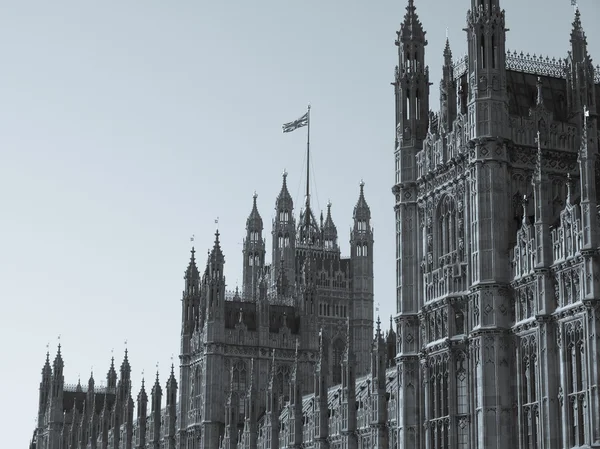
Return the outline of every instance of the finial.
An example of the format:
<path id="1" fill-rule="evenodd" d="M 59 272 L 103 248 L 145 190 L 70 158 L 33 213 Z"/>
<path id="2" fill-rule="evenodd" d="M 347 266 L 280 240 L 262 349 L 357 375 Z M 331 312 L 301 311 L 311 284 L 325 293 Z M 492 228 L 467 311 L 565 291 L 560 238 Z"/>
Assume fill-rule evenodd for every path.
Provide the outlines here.
<path id="1" fill-rule="evenodd" d="M 283 176 L 284 181 L 286 180 L 288 173 L 286 169 L 284 168 L 282 176 Z"/>
<path id="2" fill-rule="evenodd" d="M 216 235 L 218 236 L 219 234 L 218 229 L 220 228 L 218 227 L 219 221 L 219 217 L 216 217 L 215 221 L 216 227 Z"/>
<path id="3" fill-rule="evenodd" d="M 328 209 L 330 209 L 332 205 L 332 203 L 330 199 L 328 199 L 328 201 L 327 205 Z"/>
<path id="4" fill-rule="evenodd" d="M 363 189 L 365 184 L 363 179 L 361 178 L 360 184 L 359 184 L 362 192 L 362 188 Z"/>
<path id="5" fill-rule="evenodd" d="M 449 31 L 447 26 L 446 28 L 446 40 L 448 40 L 449 36 Z"/>
<path id="6" fill-rule="evenodd" d="M 194 242 L 195 238 L 195 236 L 193 233 L 192 236 L 190 238 L 190 242 Z"/>
<path id="7" fill-rule="evenodd" d="M 255 189 L 253 196 L 254 201 L 256 202 L 257 196 L 258 196 L 256 191 Z"/>
<path id="8" fill-rule="evenodd" d="M 376 332 L 378 336 L 381 334 L 381 322 L 379 314 L 377 317 L 376 325 L 377 323 Z"/>

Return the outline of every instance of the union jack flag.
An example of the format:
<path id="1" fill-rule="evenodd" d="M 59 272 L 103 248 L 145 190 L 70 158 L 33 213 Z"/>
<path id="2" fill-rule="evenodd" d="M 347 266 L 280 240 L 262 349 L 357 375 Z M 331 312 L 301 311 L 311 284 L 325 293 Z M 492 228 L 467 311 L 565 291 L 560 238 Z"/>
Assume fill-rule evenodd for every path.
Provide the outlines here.
<path id="1" fill-rule="evenodd" d="M 288 123 L 283 124 L 282 129 L 283 129 L 283 133 L 286 133 L 291 132 L 297 129 L 308 125 L 308 112 L 303 115 L 303 116 L 296 120 Z"/>

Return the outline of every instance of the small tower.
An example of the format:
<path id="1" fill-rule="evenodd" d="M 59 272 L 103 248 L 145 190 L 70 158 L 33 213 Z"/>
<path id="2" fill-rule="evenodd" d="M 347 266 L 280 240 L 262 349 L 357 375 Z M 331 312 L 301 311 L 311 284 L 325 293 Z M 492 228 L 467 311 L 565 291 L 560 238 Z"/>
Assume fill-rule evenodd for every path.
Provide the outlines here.
<path id="1" fill-rule="evenodd" d="M 279 267 L 282 263 L 285 268 L 286 277 L 290 283 L 295 284 L 295 258 L 296 236 L 296 229 L 295 220 L 293 216 L 293 202 L 287 186 L 287 172 L 284 171 L 281 190 L 276 200 L 275 213 L 275 218 L 273 219 L 272 242 L 273 254 L 272 258 L 273 266 L 272 274 L 276 275 L 279 271 Z"/>
<path id="2" fill-rule="evenodd" d="M 596 102 L 594 76 L 594 68 L 587 49 L 587 39 L 582 26 L 580 10 L 577 8 L 572 26 L 571 37 L 571 50 L 566 61 L 567 67 L 567 101 L 572 116 L 581 123 L 581 114 L 585 106 L 589 110 L 592 117 L 596 114 Z"/>
<path id="3" fill-rule="evenodd" d="M 61 345 L 59 344 L 56 356 L 53 363 L 47 418 L 47 449 L 59 449 L 61 437 L 60 430 L 64 423 L 63 405 L 64 383 L 64 377 L 63 372 L 64 364 L 61 353 Z"/>
<path id="4" fill-rule="evenodd" d="M 44 365 L 42 369 L 42 379 L 40 383 L 39 392 L 38 419 L 37 427 L 40 428 L 44 426 L 44 418 L 48 403 L 50 395 L 51 386 L 52 378 L 52 369 L 50 365 L 49 358 L 49 353 L 47 350 L 46 356 L 46 360 Z M 37 447 L 42 447 L 41 442 L 37 443 Z"/>
<path id="5" fill-rule="evenodd" d="M 176 445 L 176 435 L 177 413 L 177 391 L 178 387 L 174 372 L 174 366 L 172 363 L 171 368 L 171 373 L 166 385 L 166 410 L 164 436 L 166 441 L 165 449 L 175 449 Z"/>
<path id="6" fill-rule="evenodd" d="M 425 65 L 425 47 L 427 43 L 422 25 L 417 15 L 413 0 L 409 0 L 403 22 L 397 34 L 396 46 L 398 46 L 399 64 L 396 68 L 395 80 L 393 84 L 395 88 L 396 102 L 397 146 L 408 149 L 414 149 L 420 147 L 427 134 L 429 105 L 429 76 L 428 69 Z"/>
<path id="7" fill-rule="evenodd" d="M 147 394 L 145 388 L 145 382 L 143 378 L 140 390 L 137 397 L 137 421 L 138 425 L 136 430 L 135 445 L 135 449 L 143 449 L 146 447 L 147 413 L 147 409 L 148 399 Z"/>
<path id="8" fill-rule="evenodd" d="M 180 377 L 181 383 L 179 391 L 180 400 L 179 402 L 180 406 L 179 421 L 180 443 L 184 448 L 187 444 L 187 425 L 189 401 L 187 400 L 189 392 L 190 370 L 190 365 L 192 350 L 191 344 L 194 333 L 198 331 L 203 327 L 206 308 L 202 301 L 200 289 L 200 275 L 196 264 L 195 253 L 195 248 L 192 246 L 190 260 L 184 275 L 185 287 L 182 297 L 182 314 L 181 335 L 180 358 Z"/>
<path id="9" fill-rule="evenodd" d="M 335 252 L 339 254 L 340 250 L 338 244 L 338 237 L 337 228 L 334 223 L 331 216 L 331 208 L 332 204 L 330 200 L 327 205 L 327 215 L 325 220 L 321 227 L 322 234 L 322 238 L 323 246 L 326 251 L 330 251 Z"/>
<path id="10" fill-rule="evenodd" d="M 159 380 L 159 374 L 157 370 L 155 382 L 151 392 L 151 413 L 152 427 L 150 430 L 150 449 L 160 449 L 161 425 L 161 417 L 162 395 L 162 389 Z"/>
<path id="11" fill-rule="evenodd" d="M 471 0 L 471 9 L 467 15 L 468 55 L 469 85 L 468 112 L 471 138 L 484 137 L 510 137 L 510 132 L 508 126 L 508 100 L 506 86 L 505 13 L 500 7 L 500 0 Z"/>
<path id="12" fill-rule="evenodd" d="M 372 337 L 373 321 L 373 232 L 371 225 L 371 216 L 370 209 L 365 199 L 364 192 L 364 182 L 361 181 L 359 198 L 354 209 L 350 243 L 351 255 L 351 270 L 353 303 L 361 305 L 353 309 L 361 311 L 357 314 L 353 313 L 350 315 L 352 320 L 353 341 L 360 342 L 370 341 Z M 353 349 L 359 356 L 356 361 L 356 375 L 366 374 L 369 368 L 368 351 L 360 351 Z"/>
<path id="13" fill-rule="evenodd" d="M 224 312 L 225 290 L 226 286 L 224 272 L 224 267 L 225 259 L 220 246 L 219 235 L 218 229 L 215 234 L 215 240 L 213 248 L 210 253 L 207 268 L 207 280 L 204 295 L 206 298 L 206 325 L 208 326 L 206 330 L 207 337 L 207 341 L 213 340 L 217 337 L 217 333 L 221 328 L 223 324 Z"/>
<path id="14" fill-rule="evenodd" d="M 107 389 L 115 389 L 117 385 L 117 376 L 114 364 L 114 357 L 111 357 L 111 364 L 109 370 L 107 374 Z"/>
<path id="15" fill-rule="evenodd" d="M 440 85 L 440 130 L 443 135 L 452 130 L 452 125 L 457 116 L 457 96 L 456 83 L 453 76 L 453 67 L 452 54 L 448 38 L 447 38 L 443 54 L 444 62 L 442 70 L 443 72 L 443 76 Z"/>
<path id="16" fill-rule="evenodd" d="M 204 412 L 201 427 L 201 442 L 200 447 L 218 447 L 221 435 L 223 418 L 225 407 L 225 395 L 224 391 L 226 384 L 222 375 L 224 367 L 223 356 L 219 349 L 205 351 L 204 358 L 204 379 L 201 384 Z M 225 312 L 225 277 L 223 273 L 225 260 L 219 241 L 219 232 L 217 231 L 215 237 L 215 242 L 209 257 L 204 295 L 207 299 L 207 315 L 204 333 L 206 342 L 211 344 L 222 341 L 225 328 L 224 316 Z"/>
<path id="17" fill-rule="evenodd" d="M 253 194 L 253 206 L 246 223 L 246 237 L 243 242 L 244 247 L 243 252 L 244 259 L 243 266 L 243 287 L 245 298 L 249 298 L 256 299 L 258 287 L 258 279 L 265 263 L 265 242 L 262 235 L 263 229 L 263 221 L 257 209 L 257 193 Z"/>
<path id="18" fill-rule="evenodd" d="M 370 425 L 372 430 L 373 440 L 373 445 L 379 449 L 388 449 L 389 445 L 387 424 L 388 420 L 387 411 L 386 376 L 386 354 L 387 350 L 381 329 L 379 316 L 377 322 L 376 333 L 372 344 L 371 357 L 371 371 L 372 383 L 371 408 L 372 412 Z"/>

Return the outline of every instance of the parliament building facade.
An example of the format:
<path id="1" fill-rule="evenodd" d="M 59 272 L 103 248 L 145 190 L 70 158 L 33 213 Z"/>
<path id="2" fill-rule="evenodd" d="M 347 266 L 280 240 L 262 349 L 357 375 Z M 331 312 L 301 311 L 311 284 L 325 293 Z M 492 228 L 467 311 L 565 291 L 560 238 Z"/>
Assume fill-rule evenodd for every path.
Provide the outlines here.
<path id="1" fill-rule="evenodd" d="M 444 49 L 439 113 L 429 111 L 430 79 L 425 61 L 426 37 L 412 0 L 408 0 L 405 17 L 397 34 L 398 60 L 394 81 L 396 124 L 394 197 L 396 228 L 397 313 L 384 332 L 379 319 L 373 321 L 373 229 L 362 182 L 354 211 L 349 258 L 341 256 L 330 205 L 317 221 L 308 196 L 296 221 L 285 172 L 272 226 L 272 259 L 267 264 L 263 223 L 254 199 L 243 246 L 243 289 L 227 292 L 218 231 L 203 273 L 198 270 L 194 248 L 184 278 L 179 373 L 174 367 L 163 391 L 157 374 L 147 394 L 144 382 L 134 401 L 127 351 L 118 374 L 113 361 L 102 387 L 91 377 L 86 385 L 65 385 L 60 347 L 52 364 L 48 355 L 42 371 L 38 418 L 30 449 L 274 449 L 297 448 L 334 449 L 409 449 L 600 448 L 600 312 L 598 110 L 600 99 L 600 70 L 592 65 L 578 9 L 574 16 L 568 56 L 559 60 L 513 53 L 505 49 L 505 14 L 498 0 L 472 0 L 467 16 L 468 56 L 454 62 L 448 41 Z"/>

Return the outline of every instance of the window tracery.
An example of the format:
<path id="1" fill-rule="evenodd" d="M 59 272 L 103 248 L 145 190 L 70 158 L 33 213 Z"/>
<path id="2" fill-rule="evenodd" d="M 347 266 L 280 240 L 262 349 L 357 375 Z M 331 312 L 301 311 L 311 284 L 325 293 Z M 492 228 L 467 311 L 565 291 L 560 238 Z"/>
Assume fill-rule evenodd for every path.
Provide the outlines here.
<path id="1" fill-rule="evenodd" d="M 565 325 L 565 356 L 567 363 L 563 382 L 566 386 L 566 395 L 565 406 L 567 406 L 569 447 L 576 447 L 585 445 L 588 423 L 586 417 L 586 410 L 588 398 L 587 392 L 588 386 L 587 373 L 585 360 L 586 354 L 585 342 L 583 324 L 581 320 L 575 320 Z"/>

